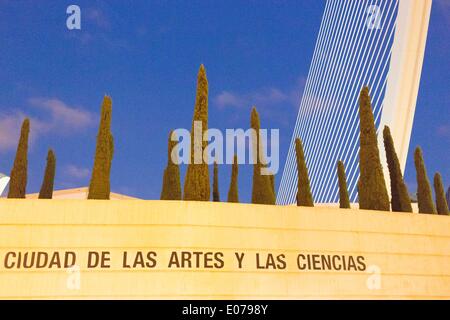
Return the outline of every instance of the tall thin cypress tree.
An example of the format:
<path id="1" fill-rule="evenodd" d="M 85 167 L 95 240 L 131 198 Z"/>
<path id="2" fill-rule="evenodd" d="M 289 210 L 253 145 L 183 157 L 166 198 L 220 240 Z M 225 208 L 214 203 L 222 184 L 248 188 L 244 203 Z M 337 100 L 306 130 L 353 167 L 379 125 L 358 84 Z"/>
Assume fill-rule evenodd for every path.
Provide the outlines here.
<path id="1" fill-rule="evenodd" d="M 417 187 L 417 196 L 419 211 L 419 213 L 433 214 L 437 214 L 433 201 L 432 192 L 426 170 L 425 164 L 423 158 L 421 147 L 417 147 L 414 154 L 414 161 L 416 169 Z"/>
<path id="2" fill-rule="evenodd" d="M 409 194 L 407 187 L 404 181 L 399 162 L 395 149 L 393 140 L 388 126 L 385 126 L 383 133 L 383 137 L 386 155 L 390 178 L 391 192 L 391 199 L 392 211 L 403 212 L 412 212 L 411 200 Z"/>
<path id="3" fill-rule="evenodd" d="M 437 213 L 440 215 L 449 215 L 450 213 L 445 195 L 441 174 L 437 172 L 434 177 L 434 185 L 436 200 L 436 205 Z"/>
<path id="4" fill-rule="evenodd" d="M 179 167 L 177 160 L 177 154 L 173 152 L 177 142 L 172 140 L 173 131 L 171 131 L 169 135 L 168 144 L 168 160 L 166 169 L 164 171 L 163 181 L 163 185 L 160 198 L 162 200 L 181 200 L 182 197 L 181 192 L 180 174 Z"/>
<path id="5" fill-rule="evenodd" d="M 269 174 L 269 177 L 271 185 L 272 193 L 273 193 L 275 198 L 276 198 L 275 185 L 275 174 L 271 174 L 270 176 Z"/>
<path id="6" fill-rule="evenodd" d="M 26 198 L 27 173 L 28 159 L 27 160 L 28 144 L 28 140 L 30 128 L 30 122 L 27 117 L 22 124 L 20 136 L 17 149 L 13 167 L 11 172 L 10 179 L 10 183 L 9 187 L 8 198 Z"/>
<path id="7" fill-rule="evenodd" d="M 251 127 L 255 133 L 254 140 L 251 142 L 255 144 L 256 148 L 252 148 L 257 152 L 252 156 L 256 157 L 254 162 L 253 173 L 252 196 L 252 203 L 263 204 L 275 204 L 275 197 L 274 193 L 272 189 L 272 184 L 271 180 L 270 175 L 264 175 L 260 172 L 264 167 L 264 166 L 261 160 L 261 155 L 264 154 L 260 142 L 260 122 L 259 115 L 255 107 L 253 107 L 251 113 Z"/>
<path id="8" fill-rule="evenodd" d="M 238 166 L 237 155 L 234 155 L 233 161 L 231 178 L 229 190 L 228 195 L 228 202 L 232 202 L 237 203 L 239 202 L 238 193 Z"/>
<path id="9" fill-rule="evenodd" d="M 39 199 L 52 199 L 53 193 L 54 183 L 56 164 L 56 159 L 54 153 L 52 149 L 48 151 L 46 167 L 43 180 L 39 194 Z"/>
<path id="10" fill-rule="evenodd" d="M 359 109 L 360 121 L 360 149 L 359 153 L 360 163 L 360 177 L 358 183 L 358 189 L 359 205 L 360 209 L 390 211 L 390 205 L 379 154 L 376 131 L 368 87 L 364 87 L 361 91 L 360 96 L 360 105 Z"/>
<path id="11" fill-rule="evenodd" d="M 448 187 L 446 194 L 446 200 L 448 205 L 450 206 L 450 187 Z"/>
<path id="12" fill-rule="evenodd" d="M 111 166 L 114 150 L 113 137 L 111 131 L 112 103 L 110 96 L 104 96 L 101 111 L 101 117 L 97 136 L 97 140 L 94 164 L 91 177 L 88 194 L 88 199 L 101 199 L 106 200 L 110 198 L 110 176 Z"/>
<path id="13" fill-rule="evenodd" d="M 308 174 L 302 143 L 300 139 L 296 137 L 295 144 L 297 165 L 298 178 L 297 205 L 300 206 L 304 206 L 313 207 L 314 205 L 310 188 L 310 184 Z"/>
<path id="14" fill-rule="evenodd" d="M 203 157 L 203 151 L 207 146 L 207 142 L 202 139 L 205 132 L 208 128 L 208 83 L 204 66 L 202 64 L 199 70 L 197 80 L 197 89 L 191 133 L 191 162 L 188 166 L 184 186 L 184 200 L 210 201 L 210 184 L 208 164 Z M 199 133 L 200 136 L 194 134 L 195 130 L 194 129 L 196 122 L 201 122 L 202 128 L 202 132 Z M 201 157 L 200 161 L 196 161 L 196 156 Z"/>
<path id="15" fill-rule="evenodd" d="M 214 162 L 213 177 L 213 201 L 216 202 L 220 202 L 219 188 L 218 179 L 218 167 L 217 162 Z"/>
<path id="16" fill-rule="evenodd" d="M 340 208 L 346 208 L 346 209 L 350 208 L 350 203 L 346 179 L 345 169 L 344 165 L 342 161 L 338 161 L 337 167 L 338 175 L 339 192 L 339 196 Z"/>

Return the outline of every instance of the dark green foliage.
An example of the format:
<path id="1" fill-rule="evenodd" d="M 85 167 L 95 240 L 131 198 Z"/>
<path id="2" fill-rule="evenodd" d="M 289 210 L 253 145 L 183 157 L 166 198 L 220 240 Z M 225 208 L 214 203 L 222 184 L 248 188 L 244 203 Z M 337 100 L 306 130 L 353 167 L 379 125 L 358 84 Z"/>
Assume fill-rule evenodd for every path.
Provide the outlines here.
<path id="1" fill-rule="evenodd" d="M 345 170 L 344 165 L 342 161 L 338 161 L 337 168 L 338 173 L 339 193 L 339 198 L 340 208 L 346 208 L 346 209 L 350 208 L 350 202 L 348 192 Z"/>
<path id="2" fill-rule="evenodd" d="M 235 154 L 233 161 L 231 178 L 229 190 L 228 195 L 228 202 L 238 203 L 239 202 L 238 193 L 238 162 L 237 157 Z"/>
<path id="3" fill-rule="evenodd" d="M 446 194 L 446 200 L 448 205 L 450 205 L 450 187 L 448 187 Z"/>
<path id="4" fill-rule="evenodd" d="M 383 131 L 383 137 L 386 155 L 390 178 L 391 192 L 391 201 L 392 211 L 403 212 L 412 212 L 411 200 L 409 194 L 407 187 L 404 181 L 399 162 L 395 149 L 393 139 L 390 132 L 390 128 L 386 125 Z"/>
<path id="5" fill-rule="evenodd" d="M 275 176 L 276 175 L 272 174 L 270 175 L 269 176 L 269 177 L 271 185 L 272 192 L 274 195 L 276 199 L 275 184 Z"/>
<path id="6" fill-rule="evenodd" d="M 39 199 L 52 199 L 53 193 L 54 183 L 56 164 L 56 159 L 53 150 L 49 149 L 47 157 L 47 161 L 45 170 L 44 177 L 39 194 Z"/>
<path id="7" fill-rule="evenodd" d="M 171 139 L 173 132 L 172 130 L 169 135 L 168 144 L 168 160 L 166 169 L 164 171 L 163 181 L 163 185 L 160 198 L 162 200 L 181 200 L 182 198 L 181 192 L 180 173 L 179 166 L 177 163 L 177 154 L 173 152 L 177 142 Z M 172 162 L 175 161 L 176 163 Z"/>
<path id="8" fill-rule="evenodd" d="M 448 215 L 450 214 L 447 201 L 446 199 L 443 185 L 442 180 L 440 173 L 436 173 L 434 177 L 434 186 L 436 198 L 436 205 L 437 213 L 440 215 Z"/>
<path id="9" fill-rule="evenodd" d="M 204 66 L 201 65 L 198 73 L 197 84 L 197 89 L 191 133 L 191 162 L 188 166 L 184 186 L 184 200 L 210 201 L 210 187 L 209 170 L 208 165 L 203 157 L 203 151 L 207 146 L 207 142 L 203 141 L 196 146 L 194 139 L 194 125 L 195 121 L 202 121 L 202 135 L 208 128 L 208 83 Z M 196 152 L 201 153 L 202 157 L 201 163 L 196 164 L 194 161 L 194 153 Z M 200 150 L 195 150 L 200 148 Z"/>
<path id="10" fill-rule="evenodd" d="M 261 174 L 261 169 L 264 168 L 264 164 L 262 163 L 260 155 L 264 154 L 259 142 L 260 125 L 260 121 L 259 116 L 255 107 L 253 107 L 251 113 L 251 127 L 256 133 L 254 144 L 255 143 L 256 148 L 253 149 L 257 150 L 253 156 L 256 157 L 253 172 L 252 197 L 252 203 L 261 204 L 275 204 L 275 197 L 270 176 Z"/>
<path id="11" fill-rule="evenodd" d="M 213 181 L 213 201 L 216 202 L 220 202 L 219 188 L 218 179 L 218 166 L 216 162 L 214 162 Z"/>
<path id="12" fill-rule="evenodd" d="M 389 196 L 387 191 L 380 159 L 375 126 L 371 103 L 369 95 L 369 89 L 365 87 L 361 90 L 359 111 L 360 119 L 360 149 L 359 153 L 360 169 L 360 177 L 358 183 L 359 208 L 362 209 L 388 211 L 390 210 Z"/>
<path id="13" fill-rule="evenodd" d="M 9 187 L 8 198 L 26 198 L 27 173 L 27 169 L 28 163 L 27 157 L 28 145 L 28 140 L 30 129 L 30 122 L 27 117 L 23 122 L 15 158 L 13 166 L 10 177 L 10 183 Z"/>
<path id="14" fill-rule="evenodd" d="M 425 164 L 423 158 L 422 151 L 420 147 L 416 147 L 414 155 L 414 161 L 416 170 L 417 186 L 417 196 L 419 211 L 419 213 L 432 214 L 437 214 L 436 209 L 434 205 L 432 196 L 432 192 L 426 170 Z"/>
<path id="15" fill-rule="evenodd" d="M 110 96 L 105 96 L 103 100 L 101 111 L 101 117 L 98 131 L 94 163 L 88 193 L 88 199 L 99 199 L 108 200 L 110 196 L 110 176 L 111 166 L 114 150 L 113 137 L 111 133 L 112 102 Z"/>
<path id="16" fill-rule="evenodd" d="M 302 143 L 300 139 L 296 137 L 295 144 L 296 155 L 297 165 L 298 178 L 297 205 L 300 206 L 304 206 L 313 207 L 314 205 L 310 188 L 310 184 L 308 174 Z"/>

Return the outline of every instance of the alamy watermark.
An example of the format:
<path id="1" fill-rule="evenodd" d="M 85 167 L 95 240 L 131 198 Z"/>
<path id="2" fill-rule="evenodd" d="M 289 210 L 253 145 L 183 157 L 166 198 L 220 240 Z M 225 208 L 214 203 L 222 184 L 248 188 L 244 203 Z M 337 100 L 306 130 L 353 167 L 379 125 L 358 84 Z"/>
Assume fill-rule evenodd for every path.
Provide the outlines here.
<path id="1" fill-rule="evenodd" d="M 236 153 L 239 164 L 252 164 L 261 163 L 261 175 L 269 175 L 276 174 L 279 169 L 279 129 L 270 129 L 270 141 L 267 129 L 262 129 L 256 130 L 251 128 L 246 130 L 242 129 L 226 129 L 225 134 L 218 129 L 212 128 L 208 129 L 203 132 L 202 121 L 194 121 L 193 132 L 192 136 L 193 140 L 193 157 L 191 154 L 191 134 L 189 130 L 182 128 L 174 130 L 170 139 L 179 143 L 171 151 L 171 161 L 175 164 L 190 164 L 192 160 L 194 164 L 200 164 L 205 163 L 210 165 L 215 162 L 218 164 L 233 164 L 233 158 Z"/>
<path id="2" fill-rule="evenodd" d="M 79 6 L 77 5 L 69 5 L 66 10 L 66 13 L 69 15 L 66 20 L 66 27 L 70 30 L 80 30 L 81 28 L 81 10 Z"/>
<path id="3" fill-rule="evenodd" d="M 381 29 L 381 21 L 382 15 L 380 7 L 377 5 L 371 5 L 367 8 L 366 12 L 368 15 L 366 22 L 366 24 L 367 28 L 372 30 L 374 29 L 378 30 Z"/>
<path id="4" fill-rule="evenodd" d="M 76 265 L 74 265 L 66 269 L 66 271 L 68 275 L 66 279 L 66 288 L 69 290 L 80 290 L 81 286 L 81 276 L 80 267 Z"/>
<path id="5" fill-rule="evenodd" d="M 369 290 L 380 290 L 382 287 L 382 278 L 381 269 L 379 266 L 375 265 L 371 265 L 367 268 L 366 272 L 370 274 L 366 281 L 366 285 Z"/>

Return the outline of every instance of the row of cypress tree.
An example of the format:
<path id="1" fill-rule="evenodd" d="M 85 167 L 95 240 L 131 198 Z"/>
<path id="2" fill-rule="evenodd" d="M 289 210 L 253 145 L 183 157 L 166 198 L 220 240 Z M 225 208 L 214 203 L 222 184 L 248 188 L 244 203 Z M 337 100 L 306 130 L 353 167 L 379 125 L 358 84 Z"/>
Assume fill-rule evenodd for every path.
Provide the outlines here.
<path id="1" fill-rule="evenodd" d="M 30 121 L 27 117 L 22 124 L 19 141 L 13 166 L 10 176 L 10 183 L 7 198 L 25 198 L 26 194 L 28 160 L 28 142 L 30 130 Z M 38 198 L 41 199 L 52 199 L 53 191 L 56 163 L 56 158 L 52 149 L 49 149 L 47 156 L 47 160 L 43 179 Z"/>
<path id="2" fill-rule="evenodd" d="M 389 127 L 385 127 L 383 131 L 383 138 L 390 177 L 391 199 L 389 199 L 382 168 L 378 146 L 377 136 L 368 86 L 361 89 L 359 105 L 360 129 L 360 149 L 359 153 L 360 177 L 358 182 L 359 206 L 362 209 L 389 211 L 392 205 L 392 211 L 405 212 L 412 212 L 411 200 L 405 184 Z M 179 167 L 171 162 L 172 150 L 176 143 L 171 140 L 172 131 L 169 136 L 168 155 L 168 163 L 164 173 L 161 199 L 168 200 L 191 200 L 206 201 L 210 199 L 209 171 L 207 163 L 194 164 L 194 157 L 191 153 L 191 163 L 188 165 L 183 194 L 181 190 L 180 175 Z M 415 151 L 415 160 L 418 188 L 417 195 L 420 213 L 431 213 L 448 214 L 449 212 L 440 174 L 436 173 L 434 180 L 436 196 L 436 207 L 433 202 L 431 189 L 427 176 L 420 146 Z M 253 169 L 252 198 L 252 203 L 267 204 L 275 204 L 274 175 L 261 175 L 262 164 L 259 156 L 262 152 L 259 142 L 260 119 L 257 110 L 253 107 L 251 113 L 250 122 L 251 128 L 256 131 L 256 162 Z M 206 142 L 196 145 L 192 133 L 194 129 L 194 121 L 202 121 L 203 132 L 207 130 L 208 116 L 208 84 L 205 68 L 201 64 L 197 80 L 197 89 L 191 135 L 191 151 L 200 148 L 199 152 L 203 153 L 206 146 Z M 303 148 L 301 139 L 296 138 L 295 145 L 298 179 L 297 206 L 314 206 Z M 350 208 L 350 202 L 347 187 L 344 164 L 341 160 L 337 162 L 337 169 L 340 204 L 340 208 Z M 238 196 L 237 177 L 238 173 L 237 160 L 235 155 L 232 171 L 232 176 L 228 196 L 228 202 L 238 202 Z M 213 174 L 213 201 L 220 201 L 218 186 L 218 166 L 215 162 Z"/>
<path id="3" fill-rule="evenodd" d="M 100 123 L 98 131 L 94 165 L 90 182 L 88 195 L 88 199 L 109 199 L 110 193 L 110 173 L 113 154 L 113 139 L 110 128 L 111 126 L 112 102 L 110 97 L 105 96 L 102 103 Z M 19 141 L 13 166 L 11 171 L 9 189 L 7 198 L 25 198 L 26 194 L 28 163 L 28 144 L 30 128 L 30 121 L 27 117 L 22 124 Z M 56 168 L 56 158 L 53 150 L 49 148 L 44 175 L 38 198 L 41 199 L 52 199 L 53 195 L 54 183 Z"/>
<path id="4" fill-rule="evenodd" d="M 180 173 L 179 166 L 171 161 L 176 159 L 176 153 L 172 155 L 176 142 L 172 138 L 173 132 L 171 131 L 169 135 L 168 148 L 168 160 L 167 165 L 164 171 L 162 189 L 160 198 L 163 200 L 181 200 L 210 201 L 210 187 L 209 168 L 204 158 L 200 164 L 194 163 L 194 153 L 197 152 L 203 155 L 204 151 L 207 146 L 207 142 L 196 143 L 193 134 L 195 121 L 201 121 L 203 133 L 208 129 L 208 82 L 205 68 L 201 64 L 197 78 L 197 86 L 191 134 L 191 154 L 191 162 L 187 168 L 183 192 L 181 190 Z M 251 128 L 255 130 L 257 140 L 254 142 L 257 146 L 255 155 L 257 161 L 254 165 L 253 174 L 252 197 L 252 203 L 265 204 L 275 204 L 274 175 L 261 175 L 261 170 L 264 165 L 260 158 L 260 154 L 264 154 L 258 141 L 259 137 L 260 123 L 259 114 L 254 106 L 251 111 L 250 124 Z M 227 201 L 230 202 L 239 202 L 238 189 L 238 160 L 235 154 L 233 161 L 230 184 Z M 214 162 L 213 177 L 213 191 L 212 193 L 213 201 L 220 201 L 218 178 L 218 165 Z"/>
<path id="5" fill-rule="evenodd" d="M 402 174 L 389 127 L 383 129 L 383 138 L 390 178 L 391 200 L 388 195 L 381 164 L 376 131 L 368 86 L 361 89 L 359 106 L 360 126 L 360 149 L 359 154 L 360 176 L 358 183 L 359 203 L 360 209 L 388 211 L 392 205 L 392 211 L 412 212 L 411 200 Z M 187 169 L 183 193 L 181 189 L 179 165 L 172 163 L 172 153 L 176 143 L 171 138 L 174 132 L 170 132 L 168 144 L 168 162 L 164 172 L 161 200 L 187 200 L 210 201 L 209 167 L 205 161 L 199 164 L 194 163 L 194 152 L 191 153 L 191 161 Z M 111 132 L 112 102 L 110 96 L 105 96 L 102 103 L 93 169 L 89 186 L 88 199 L 110 199 L 110 174 L 114 148 L 113 137 Z M 426 170 L 421 149 L 417 147 L 414 154 L 417 180 L 417 199 L 420 213 L 449 215 L 449 211 L 441 176 L 437 172 L 434 177 L 434 186 L 436 197 L 436 206 L 433 201 L 432 191 Z M 252 196 L 252 203 L 263 204 L 275 204 L 274 175 L 261 175 L 261 169 L 265 167 L 260 158 L 260 154 L 264 154 L 259 141 L 260 121 L 258 111 L 253 107 L 251 111 L 250 126 L 256 133 L 256 162 L 253 169 Z M 25 198 L 26 192 L 28 159 L 27 159 L 30 119 L 24 119 L 11 175 L 8 198 Z M 205 68 L 201 64 L 197 78 L 197 88 L 191 134 L 191 149 L 203 155 L 208 142 L 196 143 L 193 136 L 195 121 L 201 121 L 203 133 L 208 129 L 208 82 Z M 297 206 L 314 206 L 302 142 L 298 137 L 295 141 L 298 175 Z M 39 195 L 39 199 L 52 199 L 56 165 L 55 153 L 50 149 L 47 156 L 47 162 L 43 180 Z M 340 204 L 340 208 L 349 208 L 350 204 L 343 161 L 338 161 L 337 168 Z M 232 169 L 231 179 L 227 202 L 239 202 L 238 189 L 238 160 L 235 154 Z M 213 181 L 213 201 L 220 201 L 218 182 L 218 165 L 214 162 Z"/>
<path id="6" fill-rule="evenodd" d="M 389 199 L 380 159 L 375 125 L 368 87 L 361 89 L 359 106 L 360 126 L 360 149 L 359 153 L 360 177 L 358 182 L 359 208 L 373 210 L 389 211 L 392 205 L 392 211 L 403 212 L 412 212 L 411 199 L 401 171 L 399 160 L 395 149 L 389 126 L 385 126 L 383 133 L 383 139 L 390 178 L 391 196 L 391 202 Z M 417 196 L 419 213 L 450 215 L 449 210 L 440 173 L 436 173 L 434 177 L 434 186 L 436 198 L 436 207 L 433 201 L 432 191 L 426 171 L 421 148 L 417 147 L 414 154 L 417 182 Z M 306 164 L 301 140 L 296 138 L 296 149 L 298 176 L 297 206 L 313 206 Z M 337 162 L 337 170 L 339 189 L 340 208 L 350 208 L 350 204 L 346 180 L 344 164 L 341 160 Z"/>

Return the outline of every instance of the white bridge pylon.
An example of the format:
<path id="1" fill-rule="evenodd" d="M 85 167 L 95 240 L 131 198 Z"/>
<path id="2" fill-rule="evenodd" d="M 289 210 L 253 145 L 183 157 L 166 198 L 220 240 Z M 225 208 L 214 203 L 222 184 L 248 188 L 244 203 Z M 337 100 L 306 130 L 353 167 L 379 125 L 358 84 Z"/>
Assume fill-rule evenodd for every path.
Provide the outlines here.
<path id="1" fill-rule="evenodd" d="M 389 190 L 389 179 L 382 140 L 382 129 L 386 124 L 390 127 L 402 171 L 405 167 L 422 68 L 432 0 L 327 0 L 306 83 L 282 176 L 277 196 L 277 204 L 290 204 L 296 202 L 297 182 L 297 173 L 294 142 L 297 137 L 302 138 L 314 201 L 322 203 L 338 203 L 337 161 L 342 160 L 345 165 L 350 198 L 353 203 L 357 201 L 357 182 L 359 178 L 359 128 L 358 105 L 360 89 L 364 86 L 369 86 L 374 115 L 379 137 L 379 147 L 387 185 Z"/>

